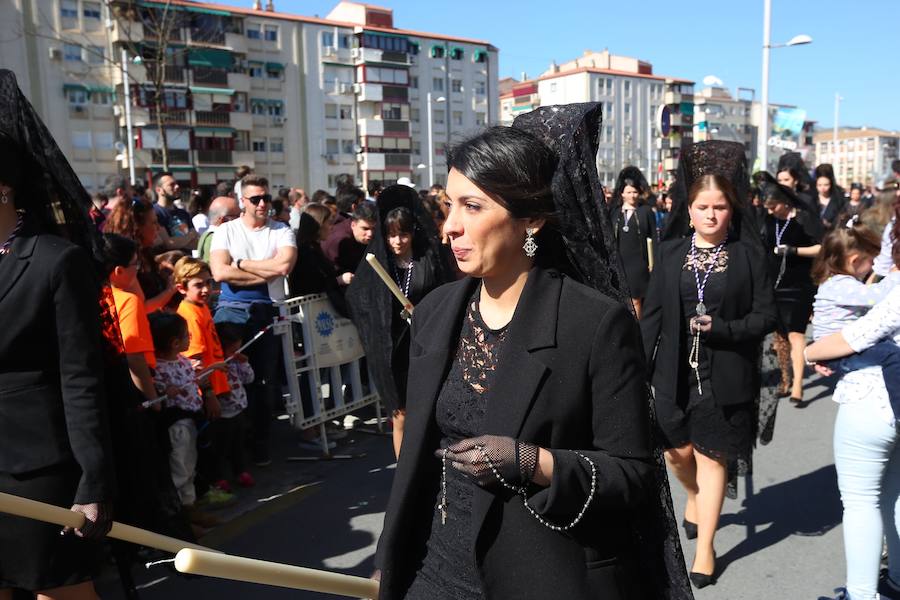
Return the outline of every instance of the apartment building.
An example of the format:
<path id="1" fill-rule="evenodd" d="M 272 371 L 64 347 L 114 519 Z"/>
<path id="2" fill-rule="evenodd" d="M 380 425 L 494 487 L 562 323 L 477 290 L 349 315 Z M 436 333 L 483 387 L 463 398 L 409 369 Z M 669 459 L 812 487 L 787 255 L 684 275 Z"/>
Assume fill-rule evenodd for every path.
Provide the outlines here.
<path id="1" fill-rule="evenodd" d="M 635 58 L 615 55 L 605 50 L 601 52 L 586 51 L 583 56 L 559 65 L 554 63 L 539 77 L 509 85 L 509 89 L 500 98 L 500 121 L 508 124 L 519 114 L 541 106 L 582 102 L 601 102 L 603 106 L 603 123 L 599 137 L 598 168 L 603 185 L 613 185 L 619 171 L 627 165 L 639 166 L 650 181 L 656 181 L 660 168 L 670 176 L 676 171 L 681 146 L 693 140 L 693 81 L 654 74 L 650 63 Z M 660 115 L 662 107 L 666 107 L 665 131 L 661 131 Z"/>
<path id="2" fill-rule="evenodd" d="M 88 189 L 95 192 L 108 175 L 134 169 L 138 180 L 167 168 L 183 183 L 204 187 L 232 177 L 236 168 L 245 164 L 269 178 L 273 187 L 301 185 L 309 189 L 333 189 L 337 175 L 350 173 L 362 184 L 375 179 L 390 183 L 405 175 L 426 186 L 428 164 L 444 177 L 443 148 L 459 136 L 497 120 L 497 49 L 485 41 L 394 28 L 391 9 L 342 1 L 323 19 L 265 10 L 174 0 L 165 3 L 148 0 L 15 0 L 0 7 L 0 66 L 12 69 Z M 429 127 L 423 121 L 429 91 L 433 101 L 432 152 L 428 152 Z M 134 149 L 130 154 L 127 133 L 130 123 Z"/>
<path id="3" fill-rule="evenodd" d="M 836 179 L 841 186 L 849 189 L 850 183 L 875 184 L 891 175 L 891 162 L 900 156 L 900 132 L 888 131 L 876 128 L 860 127 L 862 128 L 840 128 L 837 133 L 837 143 L 835 143 L 833 130 L 820 130 L 813 135 L 816 157 L 819 163 L 829 163 L 833 165 Z"/>

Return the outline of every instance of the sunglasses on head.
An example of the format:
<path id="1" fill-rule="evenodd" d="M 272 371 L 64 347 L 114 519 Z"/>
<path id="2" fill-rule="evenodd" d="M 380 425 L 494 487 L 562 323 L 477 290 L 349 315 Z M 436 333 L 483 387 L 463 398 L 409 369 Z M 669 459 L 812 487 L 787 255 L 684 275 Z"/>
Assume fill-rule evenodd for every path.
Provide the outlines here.
<path id="1" fill-rule="evenodd" d="M 265 202 L 271 205 L 272 197 L 270 194 L 264 194 L 248 197 L 244 197 L 245 200 L 249 201 L 252 205 L 257 206 L 262 202 Z"/>

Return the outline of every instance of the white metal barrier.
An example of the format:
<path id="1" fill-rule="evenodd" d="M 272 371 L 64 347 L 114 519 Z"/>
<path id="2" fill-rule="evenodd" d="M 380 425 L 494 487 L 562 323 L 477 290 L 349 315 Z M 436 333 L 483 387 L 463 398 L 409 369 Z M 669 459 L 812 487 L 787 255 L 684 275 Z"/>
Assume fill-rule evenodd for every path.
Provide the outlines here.
<path id="1" fill-rule="evenodd" d="M 378 394 L 370 384 L 368 394 L 363 388 L 360 368 L 364 352 L 355 324 L 337 313 L 326 296 L 321 293 L 289 299 L 278 303 L 280 317 L 274 328 L 274 333 L 281 336 L 284 364 L 289 395 L 286 400 L 286 408 L 294 428 L 303 429 L 319 426 L 324 454 L 329 454 L 325 423 L 353 412 L 363 407 L 374 404 L 380 429 L 381 409 Z M 311 411 L 304 410 L 301 384 L 305 378 Z M 323 375 L 327 371 L 329 383 L 323 383 Z"/>

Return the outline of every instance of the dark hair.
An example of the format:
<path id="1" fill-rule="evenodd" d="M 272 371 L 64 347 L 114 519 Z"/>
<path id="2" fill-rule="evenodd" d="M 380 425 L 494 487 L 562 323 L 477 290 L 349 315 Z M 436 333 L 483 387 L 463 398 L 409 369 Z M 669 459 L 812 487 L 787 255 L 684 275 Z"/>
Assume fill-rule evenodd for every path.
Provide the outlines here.
<path id="1" fill-rule="evenodd" d="M 255 186 L 259 187 L 268 188 L 269 184 L 268 179 L 264 177 L 251 172 L 245 175 L 241 179 L 241 187 L 248 186 Z"/>
<path id="2" fill-rule="evenodd" d="M 138 251 L 138 246 L 135 241 L 127 237 L 113 233 L 105 233 L 103 236 L 103 246 L 104 272 L 107 276 L 117 267 L 128 267 Z"/>
<path id="3" fill-rule="evenodd" d="M 352 220 L 357 221 L 361 220 L 377 224 L 378 220 L 378 212 L 375 203 L 368 201 L 363 201 L 358 204 L 352 215 Z"/>
<path id="4" fill-rule="evenodd" d="M 305 246 L 318 244 L 321 227 L 325 220 L 331 217 L 331 211 L 325 206 L 321 204 L 312 203 L 306 205 L 301 212 L 299 224 L 297 231 L 297 242 L 298 246 Z"/>
<path id="5" fill-rule="evenodd" d="M 281 187 L 278 191 L 277 196 L 282 199 L 285 200 L 289 198 L 289 195 L 291 190 L 288 188 Z"/>
<path id="6" fill-rule="evenodd" d="M 283 212 L 285 208 L 285 201 L 280 198 L 272 201 L 271 207 L 275 217 L 279 216 Z"/>
<path id="7" fill-rule="evenodd" d="M 329 207 L 334 206 L 336 209 L 336 200 L 332 195 L 326 194 L 321 201 L 321 204 Z"/>
<path id="8" fill-rule="evenodd" d="M 174 177 L 173 173 L 168 171 L 163 171 L 154 176 L 153 180 L 154 188 L 159 187 L 163 178 L 169 176 Z"/>
<path id="9" fill-rule="evenodd" d="M 822 163 L 817 166 L 814 173 L 817 180 L 820 177 L 826 177 L 832 182 L 832 186 L 834 186 L 835 180 L 833 165 L 829 163 Z"/>
<path id="10" fill-rule="evenodd" d="M 184 335 L 188 328 L 186 320 L 177 313 L 157 311 L 148 315 L 149 324 L 154 347 L 158 351 L 166 351 L 171 348 L 173 341 Z"/>
<path id="11" fill-rule="evenodd" d="M 776 173 L 776 175 L 782 172 L 788 172 L 795 182 L 796 187 L 800 185 L 802 181 L 800 171 L 796 168 L 792 166 L 785 165 L 780 167 Z"/>
<path id="12" fill-rule="evenodd" d="M 900 159 L 896 159 L 891 162 L 891 168 L 892 172 L 900 174 Z"/>
<path id="13" fill-rule="evenodd" d="M 342 191 L 348 188 L 355 188 L 354 176 L 348 173 L 344 173 L 336 176 L 335 181 L 336 186 L 335 195 L 339 195 Z"/>
<path id="14" fill-rule="evenodd" d="M 129 184 L 129 179 L 123 175 L 114 174 L 107 177 L 104 182 L 103 191 L 109 196 L 113 196 L 117 195 L 117 190 L 121 189 L 126 190 Z"/>
<path id="15" fill-rule="evenodd" d="M 822 241 L 820 250 L 815 259 L 811 272 L 813 279 L 817 284 L 821 284 L 830 277 L 837 274 L 854 275 L 845 271 L 845 264 L 850 253 L 859 252 L 873 257 L 879 255 L 881 244 L 879 236 L 863 223 L 855 223 L 850 227 L 839 227 L 827 233 Z"/>
<path id="16" fill-rule="evenodd" d="M 557 166 L 558 158 L 541 140 L 522 130 L 510 127 L 494 126 L 452 147 L 447 156 L 448 171 L 454 168 L 507 210 L 514 219 L 544 219 L 546 223 L 534 237 L 538 247 L 536 263 L 548 267 L 554 267 L 568 273 L 571 268 L 558 227 L 551 183 Z"/>
<path id="17" fill-rule="evenodd" d="M 350 213 L 354 211 L 354 206 L 365 200 L 365 193 L 358 188 L 352 187 L 346 187 L 342 188 L 339 188 L 336 198 L 338 211 L 345 213 Z"/>
<path id="18" fill-rule="evenodd" d="M 323 203 L 324 199 L 329 195 L 327 191 L 319 189 L 314 192 L 310 198 L 310 203 Z"/>
<path id="19" fill-rule="evenodd" d="M 415 228 L 415 220 L 411 211 L 405 207 L 397 207 L 388 212 L 384 220 L 384 225 L 385 237 L 397 234 L 406 234 L 413 235 Z"/>
<path id="20" fill-rule="evenodd" d="M 243 328 L 238 324 L 230 322 L 220 322 L 215 324 L 216 332 L 223 349 L 232 344 L 242 342 L 244 338 L 243 333 Z"/>
<path id="21" fill-rule="evenodd" d="M 188 203 L 187 210 L 191 217 L 201 213 L 206 214 L 208 210 L 211 200 L 202 190 L 192 190 Z"/>
<path id="22" fill-rule="evenodd" d="M 221 181 L 216 184 L 215 191 L 215 197 L 226 196 L 233 195 L 234 191 L 234 181 Z"/>
<path id="23" fill-rule="evenodd" d="M 239 180 L 243 179 L 246 175 L 253 173 L 253 169 L 247 165 L 241 165 L 235 172 L 235 180 Z"/>
<path id="24" fill-rule="evenodd" d="M 369 182 L 367 189 L 369 196 L 376 197 L 378 193 L 380 193 L 384 186 L 380 180 L 374 180 Z"/>

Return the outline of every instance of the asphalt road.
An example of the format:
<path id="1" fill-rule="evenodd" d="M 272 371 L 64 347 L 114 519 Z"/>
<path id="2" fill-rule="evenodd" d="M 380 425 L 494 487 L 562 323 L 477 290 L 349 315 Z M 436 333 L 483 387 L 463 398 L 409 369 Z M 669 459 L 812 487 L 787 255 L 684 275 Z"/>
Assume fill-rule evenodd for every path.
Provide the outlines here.
<path id="1" fill-rule="evenodd" d="M 818 379 L 807 383 L 806 398 L 814 400 L 806 409 L 796 409 L 785 400 L 779 408 L 774 439 L 769 445 L 757 448 L 752 483 L 742 477 L 737 500 L 726 500 L 716 542 L 721 574 L 718 584 L 695 592 L 697 599 L 813 599 L 831 597 L 844 578 L 840 504 L 832 458 L 831 435 L 836 406 L 830 399 L 830 390 Z M 214 530 L 200 542 L 237 555 L 368 576 L 373 570 L 373 557 L 393 472 L 393 459 L 389 438 L 356 432 L 339 444 L 337 452 L 359 457 L 321 462 L 278 461 L 259 476 L 260 485 L 250 492 L 243 492 L 241 505 L 230 509 L 233 520 Z M 142 599 L 302 599 L 334 598 L 330 596 L 206 578 L 184 578 L 164 566 L 134 570 Z M 283 423 L 279 423 L 279 456 L 300 454 L 292 449 L 297 436 Z M 104 599 L 124 598 L 112 571 L 99 585 Z M 672 489 L 679 521 L 685 496 L 674 479 Z M 689 567 L 694 543 L 681 540 Z"/>

